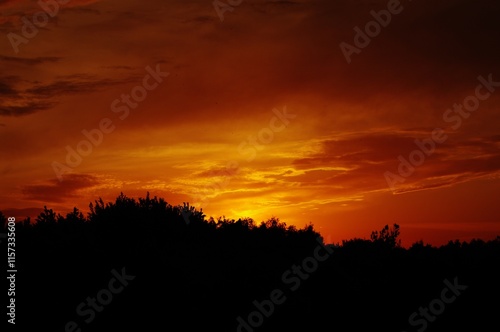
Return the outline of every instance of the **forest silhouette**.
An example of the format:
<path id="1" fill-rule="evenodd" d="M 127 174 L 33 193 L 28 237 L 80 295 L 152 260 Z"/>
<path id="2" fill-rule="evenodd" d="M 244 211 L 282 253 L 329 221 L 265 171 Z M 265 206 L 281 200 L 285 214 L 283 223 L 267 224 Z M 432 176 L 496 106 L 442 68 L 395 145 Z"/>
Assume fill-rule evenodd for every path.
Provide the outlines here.
<path id="1" fill-rule="evenodd" d="M 130 198 L 122 193 L 114 202 L 93 201 L 86 216 L 77 208 L 63 216 L 46 207 L 33 222 L 28 218 L 16 224 L 16 255 L 18 270 L 16 289 L 17 324 L 21 331 L 129 331 L 283 331 L 441 331 L 498 329 L 500 286 L 500 237 L 489 241 L 477 239 L 468 242 L 452 241 L 438 248 L 418 241 L 406 249 L 400 245 L 400 225 L 381 225 L 381 229 L 372 232 L 369 239 L 349 239 L 335 245 L 325 243 L 311 223 L 301 228 L 290 226 L 276 218 L 258 223 L 251 219 L 207 218 L 203 211 L 186 204 L 174 206 L 159 197 Z M 91 316 L 77 313 L 77 307 L 110 286 L 113 276 L 124 271 L 131 277 L 126 286 Z M 280 303 L 270 305 L 275 290 L 282 294 Z M 0 211 L 0 224 L 6 233 L 7 218 Z M 424 316 L 420 309 L 432 308 Z M 414 313 L 412 324 L 409 320 Z"/>

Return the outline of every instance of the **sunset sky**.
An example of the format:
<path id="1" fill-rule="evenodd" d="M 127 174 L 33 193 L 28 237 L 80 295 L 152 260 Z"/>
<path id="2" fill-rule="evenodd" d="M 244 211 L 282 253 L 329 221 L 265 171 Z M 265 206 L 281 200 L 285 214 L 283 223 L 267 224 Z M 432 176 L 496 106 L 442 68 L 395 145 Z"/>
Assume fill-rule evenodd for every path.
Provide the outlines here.
<path id="1" fill-rule="evenodd" d="M 87 213 L 89 203 L 100 197 L 111 202 L 122 192 L 131 197 L 157 195 L 174 205 L 190 202 L 210 216 L 251 217 L 259 222 L 273 216 L 300 227 L 312 222 L 328 243 L 355 237 L 365 238 L 386 224 L 400 223 L 404 246 L 421 239 L 436 246 L 450 240 L 491 239 L 500 234 L 500 5 L 499 1 L 446 0 L 405 0 L 396 7 L 394 1 L 311 0 L 277 1 L 231 0 L 234 5 L 219 15 L 211 0 L 132 0 L 110 1 L 93 0 L 45 1 L 49 16 L 35 0 L 0 0 L 0 209 L 8 216 L 35 217 L 44 205 L 64 214 L 74 206 Z M 372 11 L 378 12 L 393 8 L 390 21 L 372 34 L 368 43 L 346 58 L 341 48 L 342 42 L 356 47 L 355 35 L 374 19 Z M 400 155 L 407 161 L 411 155 L 425 157 L 409 176 L 399 175 Z M 414 141 L 429 141 L 438 130 L 445 139 L 424 155 Z M 404 180 L 389 188 L 387 171 Z M 452 111 L 465 101 L 476 111 Z M 86 155 L 67 157 L 69 151 L 79 151 Z M 83 132 L 94 133 L 92 144 Z M 29 27 L 35 17 L 40 26 Z"/>

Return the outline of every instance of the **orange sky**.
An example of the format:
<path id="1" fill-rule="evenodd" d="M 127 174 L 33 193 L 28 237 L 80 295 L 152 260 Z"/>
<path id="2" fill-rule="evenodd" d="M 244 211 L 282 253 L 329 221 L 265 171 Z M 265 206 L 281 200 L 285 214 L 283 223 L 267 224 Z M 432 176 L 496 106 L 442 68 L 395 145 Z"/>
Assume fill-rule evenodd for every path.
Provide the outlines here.
<path id="1" fill-rule="evenodd" d="M 64 5 L 45 0 L 53 15 L 44 23 L 41 7 L 34 1 L 0 0 L 0 129 L 0 210 L 18 217 L 35 216 L 43 205 L 62 213 L 76 206 L 87 213 L 89 202 L 100 197 L 110 202 L 122 191 L 130 197 L 144 196 L 148 191 L 175 205 L 187 201 L 203 209 L 208 216 L 251 217 L 260 222 L 273 216 L 300 227 L 312 222 L 329 243 L 355 237 L 368 238 L 371 231 L 393 223 L 400 223 L 405 246 L 420 239 L 439 246 L 451 239 L 492 238 L 500 234 L 500 83 L 482 84 L 478 77 L 500 82 L 500 4 L 495 1 L 401 1 L 399 13 L 347 62 L 339 45 L 343 42 L 355 46 L 355 26 L 362 27 L 375 18 L 369 12 L 388 9 L 388 1 L 315 0 L 311 1 L 245 1 L 224 13 L 222 22 L 211 1 L 131 0 L 118 1 L 72 0 Z M 391 190 L 384 175 L 388 172 L 398 175 L 399 155 L 407 159 L 416 148 L 415 139 L 428 140 L 436 128 L 443 128 L 446 141 L 435 144 L 435 148 L 411 174 Z M 476 110 L 465 117 L 452 111 L 454 105 L 473 100 L 478 92 L 482 97 Z M 71 166 L 66 162 L 67 148 L 92 148 Z M 84 131 L 93 132 L 101 125 L 109 131 L 93 137 L 98 144 L 85 143 Z M 44 25 L 35 33 L 24 26 L 36 16 Z M 120 98 L 133 93 L 141 101 L 127 103 Z M 69 167 L 57 177 L 53 162 Z M 13 47 L 13 33 L 25 40 Z M 274 118 L 286 110 L 288 119 Z M 23 30 L 35 36 L 23 37 Z M 162 73 L 154 79 L 155 69 Z"/>

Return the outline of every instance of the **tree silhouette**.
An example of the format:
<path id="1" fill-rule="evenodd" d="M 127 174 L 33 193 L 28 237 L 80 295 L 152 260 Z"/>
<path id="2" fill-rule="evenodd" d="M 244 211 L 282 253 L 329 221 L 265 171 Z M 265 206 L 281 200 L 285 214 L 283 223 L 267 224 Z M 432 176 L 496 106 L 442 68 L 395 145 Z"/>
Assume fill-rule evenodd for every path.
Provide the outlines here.
<path id="1" fill-rule="evenodd" d="M 394 224 L 391 228 L 389 225 L 385 225 L 380 231 L 373 231 L 371 234 L 371 241 L 377 244 L 381 244 L 390 248 L 401 247 L 401 240 L 397 240 L 400 234 L 400 227 L 398 224 Z"/>
<path id="2" fill-rule="evenodd" d="M 159 325 L 169 328 L 180 325 L 186 331 L 212 330 L 250 332 L 248 328 L 238 327 L 238 316 L 247 321 L 250 316 L 256 322 L 257 314 L 263 310 L 261 324 L 252 331 L 318 331 L 330 326 L 342 331 L 379 330 L 392 331 L 415 330 L 408 321 L 410 315 L 440 296 L 445 278 L 451 282 L 458 276 L 459 283 L 469 286 L 462 296 L 457 297 L 456 304 L 446 304 L 446 314 L 429 323 L 429 330 L 443 331 L 467 328 L 483 331 L 497 325 L 498 305 L 490 307 L 488 298 L 500 296 L 498 261 L 500 254 L 500 237 L 490 241 L 477 239 L 467 242 L 456 240 L 438 248 L 417 241 L 408 250 L 401 247 L 399 224 L 386 225 L 379 231 L 372 231 L 369 240 L 357 239 L 342 240 L 342 246 L 327 247 L 312 224 L 299 228 L 272 217 L 259 223 L 250 218 L 235 219 L 206 217 L 204 213 L 187 203 L 172 206 L 162 198 L 149 196 L 133 199 L 121 193 L 114 202 L 105 202 L 100 198 L 91 203 L 87 216 L 76 207 L 64 216 L 45 206 L 33 224 L 18 222 L 16 229 L 16 254 L 23 267 L 18 282 L 18 300 L 25 316 L 19 324 L 22 330 L 63 330 L 68 322 L 76 322 L 83 331 L 103 331 L 124 329 L 153 330 Z M 111 269 L 122 270 L 137 277 L 101 311 L 95 311 L 96 319 L 89 323 L 75 310 L 84 300 L 97 294 L 107 303 L 106 293 L 101 290 L 108 285 Z M 278 305 L 271 301 L 279 290 L 286 301 Z M 0 221 L 7 219 L 0 211 Z"/>

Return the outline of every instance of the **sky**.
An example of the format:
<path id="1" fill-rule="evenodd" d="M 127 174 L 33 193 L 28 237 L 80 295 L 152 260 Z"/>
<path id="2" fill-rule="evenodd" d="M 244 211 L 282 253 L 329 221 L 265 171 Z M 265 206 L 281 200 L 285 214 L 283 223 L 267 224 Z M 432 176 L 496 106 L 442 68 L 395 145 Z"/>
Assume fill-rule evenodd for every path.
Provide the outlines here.
<path id="1" fill-rule="evenodd" d="M 129 197 L 160 196 L 173 205 L 189 202 L 208 216 L 234 218 L 250 217 L 259 222 L 274 217 L 301 228 L 311 222 L 329 244 L 352 238 L 369 238 L 371 232 L 396 223 L 400 225 L 403 246 L 420 240 L 437 246 L 451 240 L 492 239 L 500 234 L 500 42 L 500 3 L 493 1 L 447 0 L 387 1 L 314 0 L 310 1 L 196 0 L 105 1 L 97 0 L 0 0 L 0 211 L 17 218 L 36 217 L 44 205 L 64 214 L 75 206 L 87 213 L 89 203 L 101 197 L 111 202 L 122 192 Z"/>

